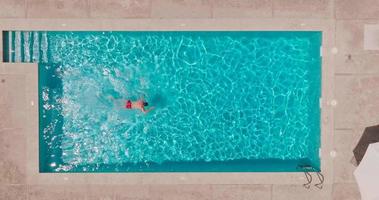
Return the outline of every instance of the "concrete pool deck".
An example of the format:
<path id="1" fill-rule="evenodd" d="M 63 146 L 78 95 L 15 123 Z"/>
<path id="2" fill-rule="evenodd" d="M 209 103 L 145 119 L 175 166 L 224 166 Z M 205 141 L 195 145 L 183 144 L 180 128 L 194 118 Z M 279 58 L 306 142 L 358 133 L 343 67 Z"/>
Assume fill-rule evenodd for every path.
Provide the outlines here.
<path id="1" fill-rule="evenodd" d="M 302 173 L 198 173 L 116 174 L 38 174 L 38 123 L 37 64 L 0 64 L 0 199 L 55 199 L 58 195 L 60 199 L 263 199 L 279 200 L 284 199 L 361 199 L 352 173 L 355 167 L 350 163 L 353 147 L 365 127 L 379 123 L 379 104 L 377 100 L 379 96 L 379 51 L 364 50 L 364 24 L 379 24 L 378 2 L 346 0 L 300 1 L 294 0 L 234 1 L 195 1 L 155 0 L 128 1 L 114 0 L 109 1 L 93 0 L 62 1 L 56 0 L 42 1 L 32 0 L 0 0 L 0 30 L 7 30 L 319 30 L 323 31 L 322 96 L 322 142 L 321 153 L 322 171 L 326 177 L 323 190 L 313 187 L 309 190 L 303 188 L 302 184 L 306 182 Z M 336 151 L 336 157 L 329 156 L 331 151 Z"/>

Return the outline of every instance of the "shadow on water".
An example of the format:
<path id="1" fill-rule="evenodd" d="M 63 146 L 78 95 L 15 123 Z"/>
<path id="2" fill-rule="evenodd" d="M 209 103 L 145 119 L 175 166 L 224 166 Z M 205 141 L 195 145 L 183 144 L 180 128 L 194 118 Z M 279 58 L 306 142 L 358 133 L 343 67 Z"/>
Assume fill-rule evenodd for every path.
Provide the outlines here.
<path id="1" fill-rule="evenodd" d="M 61 156 L 61 149 L 56 147 L 60 147 L 61 139 L 63 132 L 63 117 L 61 113 L 61 107 L 58 101 L 62 98 L 63 92 L 63 87 L 61 78 L 57 75 L 56 69 L 61 65 L 56 63 L 50 63 L 46 64 L 39 64 L 38 69 L 38 73 L 39 79 L 38 83 L 39 105 L 39 169 L 40 172 L 52 172 L 52 166 L 49 164 L 56 163 L 62 163 Z M 44 100 L 43 95 L 43 91 L 46 91 L 48 88 L 48 99 Z M 53 108 L 45 108 L 44 105 L 53 105 Z M 50 148 L 49 146 L 53 146 L 55 148 Z"/>
<path id="2" fill-rule="evenodd" d="M 157 108 L 163 108 L 167 106 L 168 102 L 168 100 L 167 95 L 166 95 L 161 91 L 157 92 L 156 90 L 149 99 L 148 97 L 149 102 L 151 105 L 156 107 Z"/>

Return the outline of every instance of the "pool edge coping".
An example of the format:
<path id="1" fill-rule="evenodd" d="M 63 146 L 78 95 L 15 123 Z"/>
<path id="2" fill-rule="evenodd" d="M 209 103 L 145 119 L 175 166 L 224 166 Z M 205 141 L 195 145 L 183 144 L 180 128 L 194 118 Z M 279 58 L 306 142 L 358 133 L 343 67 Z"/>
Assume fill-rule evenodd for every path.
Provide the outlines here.
<path id="1" fill-rule="evenodd" d="M 325 184 L 333 183 L 333 162 L 329 154 L 332 149 L 334 124 L 332 106 L 328 103 L 333 99 L 334 59 L 330 49 L 335 45 L 334 20 L 304 19 L 211 19 L 185 20 L 177 19 L 173 20 L 159 19 L 127 19 L 115 20 L 111 19 L 101 20 L 93 19 L 89 20 L 79 19 L 72 20 L 68 19 L 7 19 L 0 21 L 0 30 L 103 30 L 217 30 L 283 30 L 292 31 L 317 30 L 322 31 L 323 40 L 322 53 L 322 72 L 321 127 L 321 169 L 326 178 Z M 299 184 L 306 181 L 303 173 L 287 172 L 274 173 L 266 172 L 262 173 L 252 172 L 232 173 L 228 172 L 174 173 L 94 173 L 90 174 L 66 173 L 61 174 L 51 173 L 39 173 L 38 162 L 38 91 L 38 64 L 13 63 L 9 64 L 0 62 L 0 73 L 7 74 L 11 73 L 25 75 L 26 79 L 26 99 L 29 103 L 34 102 L 34 106 L 29 106 L 27 110 L 27 125 L 25 129 L 27 137 L 27 149 L 26 176 L 28 184 L 210 184 L 214 183 L 221 184 Z M 2 54 L 2 42 L 0 48 Z"/>

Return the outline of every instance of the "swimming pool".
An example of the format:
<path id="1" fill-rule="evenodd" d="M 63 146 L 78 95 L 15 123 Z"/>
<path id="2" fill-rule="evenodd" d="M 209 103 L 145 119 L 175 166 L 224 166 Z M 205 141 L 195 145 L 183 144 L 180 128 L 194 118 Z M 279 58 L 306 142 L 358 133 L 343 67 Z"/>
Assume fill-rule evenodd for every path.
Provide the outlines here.
<path id="1" fill-rule="evenodd" d="M 4 33 L 4 62 L 39 62 L 40 172 L 173 172 L 222 171 L 226 172 L 255 171 L 294 172 L 299 170 L 298 165 L 310 165 L 316 170 L 320 169 L 319 149 L 320 145 L 320 115 L 319 100 L 321 92 L 321 32 L 132 32 L 26 32 L 13 31 Z M 136 100 L 142 95 L 156 108 L 148 114 L 124 109 L 126 99 Z"/>

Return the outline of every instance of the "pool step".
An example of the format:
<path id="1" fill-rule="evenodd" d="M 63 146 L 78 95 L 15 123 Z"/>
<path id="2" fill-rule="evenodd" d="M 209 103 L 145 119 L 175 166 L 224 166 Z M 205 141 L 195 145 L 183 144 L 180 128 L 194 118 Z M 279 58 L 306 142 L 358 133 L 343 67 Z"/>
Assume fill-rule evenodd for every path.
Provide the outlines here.
<path id="1" fill-rule="evenodd" d="M 31 61 L 31 57 L 30 52 L 31 54 L 30 48 L 30 44 L 31 38 L 30 40 L 31 34 L 31 33 L 26 31 L 24 33 L 23 31 L 24 43 L 24 62 L 29 62 Z"/>
<path id="2" fill-rule="evenodd" d="M 3 42 L 4 54 L 3 58 L 4 62 L 8 62 L 13 63 L 17 62 L 30 63 L 45 63 L 49 62 L 48 57 L 48 37 L 46 32 L 30 31 L 8 31 L 3 33 Z"/>
<path id="3" fill-rule="evenodd" d="M 42 61 L 43 63 L 47 63 L 48 61 L 47 50 L 48 52 L 48 41 L 47 34 L 46 32 L 42 32 L 41 37 L 41 43 L 40 41 L 41 45 L 40 44 L 41 48 L 42 56 Z"/>
<path id="4" fill-rule="evenodd" d="M 20 31 L 16 31 L 15 34 L 15 51 L 14 49 L 15 55 L 15 62 L 21 62 L 22 53 L 21 50 L 22 45 L 21 44 L 21 33 Z"/>
<path id="5" fill-rule="evenodd" d="M 11 32 L 7 33 L 9 34 L 8 37 L 8 50 L 4 50 L 4 52 L 8 52 L 8 60 L 6 60 L 4 59 L 5 62 L 9 61 L 13 61 L 14 51 L 14 34 Z"/>
<path id="6" fill-rule="evenodd" d="M 32 52 L 33 50 L 32 62 L 38 62 L 39 60 L 39 34 L 37 32 L 33 32 L 33 39 Z"/>

